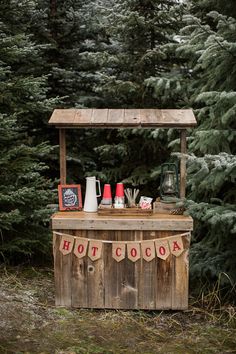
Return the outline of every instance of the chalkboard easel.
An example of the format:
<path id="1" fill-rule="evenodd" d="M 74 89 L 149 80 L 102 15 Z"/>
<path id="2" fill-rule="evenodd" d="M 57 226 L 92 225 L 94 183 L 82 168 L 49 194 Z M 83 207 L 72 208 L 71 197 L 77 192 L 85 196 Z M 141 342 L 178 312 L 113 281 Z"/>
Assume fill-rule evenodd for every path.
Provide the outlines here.
<path id="1" fill-rule="evenodd" d="M 82 208 L 81 185 L 72 184 L 70 185 L 58 185 L 59 205 L 59 209 L 60 211 L 73 210 L 78 210 L 82 209 Z"/>

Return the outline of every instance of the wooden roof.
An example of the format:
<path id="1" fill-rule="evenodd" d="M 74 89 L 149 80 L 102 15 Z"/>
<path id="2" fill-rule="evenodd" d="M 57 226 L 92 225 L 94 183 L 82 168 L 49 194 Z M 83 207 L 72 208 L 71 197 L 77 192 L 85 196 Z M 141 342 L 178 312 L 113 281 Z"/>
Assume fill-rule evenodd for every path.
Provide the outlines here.
<path id="1" fill-rule="evenodd" d="M 116 109 L 55 109 L 49 121 L 49 125 L 54 125 L 59 128 L 115 128 L 132 128 L 136 127 L 151 128 L 156 128 L 160 127 L 169 128 L 184 128 L 196 126 L 197 123 L 194 115 L 192 109 Z"/>

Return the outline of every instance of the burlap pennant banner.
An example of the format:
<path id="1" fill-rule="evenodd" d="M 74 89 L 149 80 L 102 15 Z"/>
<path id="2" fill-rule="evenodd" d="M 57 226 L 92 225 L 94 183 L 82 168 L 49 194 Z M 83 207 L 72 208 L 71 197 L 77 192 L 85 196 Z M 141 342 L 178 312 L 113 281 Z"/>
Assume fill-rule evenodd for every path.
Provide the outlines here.
<path id="1" fill-rule="evenodd" d="M 165 240 L 159 239 L 155 241 L 156 254 L 158 258 L 160 258 L 164 260 L 166 260 L 170 254 L 170 253 L 168 241 L 169 240 Z"/>
<path id="2" fill-rule="evenodd" d="M 155 252 L 155 248 L 154 241 L 144 241 L 141 243 L 142 257 L 142 258 L 149 262 L 154 259 L 156 255 Z"/>
<path id="3" fill-rule="evenodd" d="M 82 257 L 86 256 L 88 245 L 88 240 L 83 238 L 77 238 L 75 242 L 74 249 L 74 254 L 79 258 L 84 258 Z"/>
<path id="4" fill-rule="evenodd" d="M 66 235 L 62 236 L 59 249 L 62 254 L 65 255 L 70 254 L 72 251 L 74 244 L 74 238 L 70 236 L 69 236 Z"/>
<path id="5" fill-rule="evenodd" d="M 112 244 L 112 256 L 118 263 L 127 257 L 130 261 L 134 262 L 138 261 L 141 257 L 148 262 L 152 261 L 152 260 L 157 257 L 166 261 L 170 254 L 178 258 L 185 250 L 182 236 L 190 236 L 190 232 L 158 239 L 137 241 L 121 241 L 99 240 L 84 238 L 54 231 L 54 234 L 58 234 L 61 238 L 59 249 L 63 255 L 67 255 L 73 252 L 76 257 L 80 259 L 87 255 L 94 262 L 102 257 L 103 243 L 108 243 Z"/>
<path id="6" fill-rule="evenodd" d="M 126 252 L 126 244 L 123 242 L 114 241 L 113 243 L 112 241 L 112 257 L 118 262 L 119 262 L 125 258 Z"/>
<path id="7" fill-rule="evenodd" d="M 89 242 L 88 255 L 89 258 L 93 261 L 97 260 L 97 259 L 101 258 L 103 244 L 102 241 L 98 240 L 94 240 Z"/>
<path id="8" fill-rule="evenodd" d="M 130 242 L 128 243 L 127 244 L 127 250 L 128 260 L 129 258 L 132 262 L 136 262 L 139 258 L 140 260 L 141 255 L 140 248 L 140 244 L 137 242 Z"/>
<path id="9" fill-rule="evenodd" d="M 171 253 L 177 257 L 181 255 L 183 253 L 184 249 L 182 237 L 179 236 L 179 237 L 172 238 L 168 240 L 169 245 Z"/>

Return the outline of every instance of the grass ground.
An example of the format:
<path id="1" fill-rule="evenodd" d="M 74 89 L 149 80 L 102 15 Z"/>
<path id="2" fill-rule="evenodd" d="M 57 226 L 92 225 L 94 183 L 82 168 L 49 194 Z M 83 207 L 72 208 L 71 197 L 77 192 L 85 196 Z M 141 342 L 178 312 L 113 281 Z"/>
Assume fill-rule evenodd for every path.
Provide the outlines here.
<path id="1" fill-rule="evenodd" d="M 0 353 L 47 353 L 51 354 L 98 353 L 113 353 L 117 354 L 130 353 L 160 353 L 167 354 L 177 353 L 182 354 L 199 353 L 203 354 L 212 353 L 236 353 L 236 312 L 234 306 L 216 306 L 209 308 L 210 301 L 202 301 L 202 304 L 197 306 L 192 300 L 188 311 L 180 312 L 164 312 L 89 310 L 82 309 L 78 310 L 73 310 L 62 308 L 55 308 L 54 303 L 54 292 L 53 275 L 50 269 L 42 270 L 32 269 L 12 269 L 0 268 Z M 211 296 L 211 302 L 216 300 Z"/>

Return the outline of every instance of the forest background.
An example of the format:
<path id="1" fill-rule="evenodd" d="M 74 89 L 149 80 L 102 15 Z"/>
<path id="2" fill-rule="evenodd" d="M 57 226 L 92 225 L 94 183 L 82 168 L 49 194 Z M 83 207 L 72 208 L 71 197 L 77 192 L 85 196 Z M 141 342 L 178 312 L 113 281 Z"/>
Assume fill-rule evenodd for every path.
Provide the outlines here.
<path id="1" fill-rule="evenodd" d="M 165 0 L 1 0 L 0 5 L 0 228 L 1 233 L 0 246 L 1 261 L 9 264 L 51 262 L 51 235 L 49 229 L 49 221 L 52 210 L 49 205 L 57 202 L 57 187 L 59 174 L 58 157 L 58 131 L 46 125 L 54 108 L 84 107 L 105 108 L 193 108 L 198 122 L 197 128 L 188 131 L 188 173 L 186 206 L 195 223 L 190 253 L 190 277 L 193 290 L 220 279 L 222 287 L 235 285 L 236 277 L 236 183 L 236 141 L 236 9 L 234 1 L 214 0 L 180 1 Z M 101 181 L 114 184 L 123 181 L 126 185 L 137 186 L 147 195 L 157 196 L 160 179 L 160 163 L 178 160 L 179 142 L 178 131 L 158 129 L 150 130 L 84 130 L 71 132 L 71 143 L 68 148 L 68 182 L 81 183 L 83 188 L 86 175 L 96 175 Z"/>

